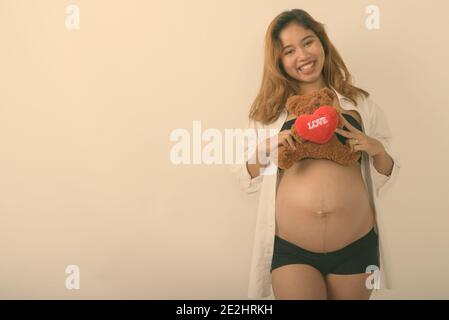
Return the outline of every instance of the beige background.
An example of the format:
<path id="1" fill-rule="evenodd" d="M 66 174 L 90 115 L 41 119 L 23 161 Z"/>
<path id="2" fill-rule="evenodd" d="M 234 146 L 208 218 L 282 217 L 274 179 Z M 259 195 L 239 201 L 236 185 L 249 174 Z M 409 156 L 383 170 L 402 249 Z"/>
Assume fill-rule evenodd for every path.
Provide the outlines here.
<path id="1" fill-rule="evenodd" d="M 255 223 L 257 195 L 244 195 L 227 165 L 173 165 L 169 159 L 171 130 L 184 127 L 191 132 L 193 120 L 201 120 L 203 128 L 242 128 L 261 79 L 264 35 L 269 22 L 283 10 L 301 7 L 325 24 L 332 40 L 339 50 L 359 86 L 367 90 L 385 110 L 392 127 L 396 150 L 402 161 L 401 176 L 382 204 L 394 237 L 392 244 L 397 289 L 375 293 L 372 299 L 449 298 L 449 233 L 448 178 L 447 161 L 449 116 L 447 42 L 449 4 L 446 0 L 418 1 L 279 1 L 228 1 L 204 0 L 174 1 L 0 0 L 0 298 L 117 299 L 245 299 Z M 65 25 L 65 6 L 72 3 L 80 7 L 80 30 L 66 30 Z M 65 267 L 72 264 L 81 268 L 81 290 L 66 290 Z M 365 28 L 366 6 L 377 4 L 381 11 L 380 31 Z"/>

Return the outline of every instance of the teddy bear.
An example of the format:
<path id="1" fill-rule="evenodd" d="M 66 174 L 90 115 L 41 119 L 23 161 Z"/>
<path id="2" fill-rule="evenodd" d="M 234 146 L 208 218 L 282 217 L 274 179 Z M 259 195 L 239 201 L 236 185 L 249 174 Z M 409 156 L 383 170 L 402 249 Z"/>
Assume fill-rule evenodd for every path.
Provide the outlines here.
<path id="1" fill-rule="evenodd" d="M 280 145 L 278 149 L 278 167 L 281 169 L 289 169 L 295 162 L 305 158 L 322 159 L 332 160 L 341 165 L 346 166 L 357 163 L 361 156 L 361 151 L 353 152 L 347 143 L 342 143 L 335 132 L 335 128 L 345 128 L 340 118 L 343 110 L 341 107 L 332 105 L 335 98 L 335 93 L 330 89 L 326 87 L 308 94 L 290 96 L 286 102 L 286 109 L 297 117 L 290 129 L 292 134 L 295 150 L 288 145 Z"/>

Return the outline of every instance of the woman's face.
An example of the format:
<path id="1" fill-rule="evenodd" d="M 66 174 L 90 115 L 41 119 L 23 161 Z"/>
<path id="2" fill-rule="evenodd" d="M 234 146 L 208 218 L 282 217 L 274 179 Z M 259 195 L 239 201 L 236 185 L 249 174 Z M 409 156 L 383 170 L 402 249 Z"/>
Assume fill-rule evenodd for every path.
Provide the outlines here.
<path id="1" fill-rule="evenodd" d="M 322 72 L 325 56 L 323 47 L 319 39 L 312 30 L 308 30 L 301 26 L 295 23 L 290 23 L 280 32 L 281 48 L 281 62 L 287 74 L 300 82 L 300 87 L 307 88 L 315 87 L 318 88 L 322 87 L 324 83 Z"/>

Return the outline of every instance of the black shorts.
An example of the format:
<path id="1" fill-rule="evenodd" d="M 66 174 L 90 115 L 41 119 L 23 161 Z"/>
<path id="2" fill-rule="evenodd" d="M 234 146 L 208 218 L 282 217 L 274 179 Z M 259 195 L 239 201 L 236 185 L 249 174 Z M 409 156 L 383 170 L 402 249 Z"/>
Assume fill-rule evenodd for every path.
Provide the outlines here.
<path id="1" fill-rule="evenodd" d="M 364 236 L 341 249 L 332 252 L 324 253 L 313 252 L 306 250 L 275 235 L 273 258 L 270 272 L 274 269 L 284 265 L 293 264 L 306 264 L 314 267 L 320 271 L 323 276 L 330 273 L 335 274 L 353 274 L 371 272 L 374 269 L 366 269 L 370 266 L 374 266 L 379 269 L 380 265 L 378 237 L 373 227 L 371 231 Z"/>

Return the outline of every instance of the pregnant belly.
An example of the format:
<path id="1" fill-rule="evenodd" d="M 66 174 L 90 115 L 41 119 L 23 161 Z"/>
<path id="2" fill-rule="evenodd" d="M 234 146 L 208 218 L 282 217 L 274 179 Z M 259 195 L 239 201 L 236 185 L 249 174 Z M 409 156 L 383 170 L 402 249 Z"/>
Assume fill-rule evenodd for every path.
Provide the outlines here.
<path id="1" fill-rule="evenodd" d="M 352 166 L 342 166 L 332 161 L 323 159 L 304 159 L 283 172 L 277 189 L 275 210 L 276 220 L 276 235 L 307 250 L 315 252 L 329 252 L 338 250 L 364 236 L 373 227 L 374 213 L 369 201 L 368 193 L 363 180 L 359 163 Z"/>

